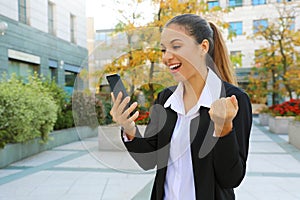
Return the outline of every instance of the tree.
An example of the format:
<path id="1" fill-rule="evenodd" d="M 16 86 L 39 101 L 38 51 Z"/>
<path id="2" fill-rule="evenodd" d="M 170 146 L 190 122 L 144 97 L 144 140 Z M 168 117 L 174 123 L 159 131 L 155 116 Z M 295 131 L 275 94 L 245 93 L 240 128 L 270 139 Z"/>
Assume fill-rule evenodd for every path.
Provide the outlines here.
<path id="1" fill-rule="evenodd" d="M 256 27 L 256 32 L 253 36 L 253 39 L 258 40 L 262 40 L 266 42 L 266 45 L 256 52 L 255 66 L 260 68 L 256 70 L 260 75 L 264 74 L 265 76 L 264 80 L 268 81 L 270 85 L 270 91 L 272 94 L 272 104 L 278 103 L 278 95 L 286 96 L 292 99 L 293 97 L 293 93 L 299 95 L 296 84 L 299 84 L 299 73 L 300 75 L 299 60 L 300 55 L 299 46 L 300 32 L 294 30 L 295 8 L 296 4 L 283 2 L 285 3 L 275 7 L 278 13 L 278 17 L 269 21 L 268 26 L 260 26 Z M 249 84 L 251 88 L 255 81 Z"/>
<path id="2" fill-rule="evenodd" d="M 151 97 L 152 101 L 154 100 L 155 90 L 154 83 L 161 83 L 166 84 L 163 86 L 169 86 L 174 83 L 170 74 L 166 72 L 167 68 L 162 67 L 161 63 L 160 38 L 160 34 L 163 26 L 168 20 L 176 15 L 184 13 L 194 13 L 205 16 L 208 20 L 213 19 L 214 22 L 226 28 L 229 27 L 227 23 L 222 22 L 222 15 L 230 10 L 228 8 L 224 9 L 217 6 L 209 9 L 207 3 L 203 1 L 193 0 L 188 1 L 172 0 L 151 0 L 153 7 L 157 8 L 153 16 L 153 20 L 145 25 L 139 23 L 142 16 L 138 9 L 139 5 L 142 1 L 138 0 L 126 1 L 127 6 L 121 1 L 116 1 L 121 5 L 121 9 L 119 9 L 120 21 L 116 27 L 116 32 L 126 34 L 127 45 L 123 50 L 124 54 L 114 59 L 111 63 L 107 64 L 104 71 L 105 73 L 118 72 L 124 77 L 128 79 L 127 83 L 130 88 L 130 94 L 143 84 L 148 84 L 149 92 L 146 94 Z M 131 9 L 126 9 L 127 7 Z"/>

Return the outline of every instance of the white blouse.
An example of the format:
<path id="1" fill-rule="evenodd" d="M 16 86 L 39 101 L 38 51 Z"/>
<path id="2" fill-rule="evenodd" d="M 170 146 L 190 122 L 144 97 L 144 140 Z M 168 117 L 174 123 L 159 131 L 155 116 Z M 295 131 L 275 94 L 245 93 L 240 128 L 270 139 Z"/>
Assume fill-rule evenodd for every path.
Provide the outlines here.
<path id="1" fill-rule="evenodd" d="M 190 142 L 190 126 L 191 120 L 198 116 L 199 116 L 199 112 L 200 106 L 202 106 L 210 108 L 212 102 L 219 98 L 221 90 L 221 81 L 215 73 L 211 70 L 209 70 L 205 85 L 196 105 L 192 108 L 186 113 L 185 112 L 183 100 L 183 84 L 180 82 L 178 86 L 172 95 L 167 100 L 164 105 L 165 108 L 169 107 L 176 112 L 178 116 L 176 124 L 172 135 L 170 147 L 170 153 L 167 170 L 166 179 L 164 186 L 165 193 L 164 200 L 180 200 L 185 199 L 194 200 L 196 199 L 195 192 L 194 178 L 191 154 Z"/>

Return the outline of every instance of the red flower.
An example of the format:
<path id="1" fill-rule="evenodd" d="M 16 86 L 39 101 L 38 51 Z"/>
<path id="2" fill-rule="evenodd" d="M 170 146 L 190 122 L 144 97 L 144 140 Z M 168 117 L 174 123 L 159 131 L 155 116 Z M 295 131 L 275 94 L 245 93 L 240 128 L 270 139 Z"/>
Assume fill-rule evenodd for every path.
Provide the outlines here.
<path id="1" fill-rule="evenodd" d="M 271 110 L 271 111 L 273 115 L 278 116 L 296 116 L 300 115 L 300 99 L 291 99 L 290 101 L 282 102 L 284 103 L 274 105 L 268 108 Z"/>

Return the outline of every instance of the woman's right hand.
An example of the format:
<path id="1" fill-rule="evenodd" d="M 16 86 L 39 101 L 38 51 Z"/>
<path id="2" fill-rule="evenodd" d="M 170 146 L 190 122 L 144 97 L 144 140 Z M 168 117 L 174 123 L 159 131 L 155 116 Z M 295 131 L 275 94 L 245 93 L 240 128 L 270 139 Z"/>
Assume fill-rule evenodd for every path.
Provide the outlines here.
<path id="1" fill-rule="evenodd" d="M 128 139 L 132 140 L 134 137 L 136 132 L 135 121 L 138 117 L 139 116 L 139 112 L 137 111 L 131 116 L 130 117 L 130 113 L 134 111 L 138 104 L 135 102 L 130 105 L 128 109 L 125 110 L 126 105 L 130 102 L 130 96 L 126 97 L 122 102 L 122 92 L 120 92 L 115 100 L 115 98 L 112 92 L 111 94 L 112 99 L 113 103 L 113 106 L 110 112 L 111 117 L 112 115 L 112 120 L 122 127 L 124 132 L 125 132 Z"/>

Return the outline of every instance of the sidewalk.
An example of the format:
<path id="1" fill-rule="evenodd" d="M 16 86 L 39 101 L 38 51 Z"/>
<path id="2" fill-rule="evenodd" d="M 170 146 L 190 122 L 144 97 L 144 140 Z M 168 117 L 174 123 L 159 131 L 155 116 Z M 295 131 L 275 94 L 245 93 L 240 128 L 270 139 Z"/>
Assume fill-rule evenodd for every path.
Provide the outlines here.
<path id="1" fill-rule="evenodd" d="M 126 152 L 119 152 L 98 151 L 98 143 L 97 138 L 90 138 L 83 141 L 73 143 L 55 148 L 41 153 L 18 162 L 14 163 L 6 168 L 0 170 L 0 200 L 94 200 L 128 200 L 132 199 L 137 200 L 149 199 L 150 191 L 153 183 L 154 171 L 147 172 L 143 172 Z M 250 147 L 250 152 L 248 162 L 247 174 L 241 185 L 236 190 L 236 200 L 300 200 L 300 151 L 287 143 L 288 137 L 285 135 L 276 135 L 268 132 L 268 127 L 259 126 L 256 118 L 254 118 Z"/>

